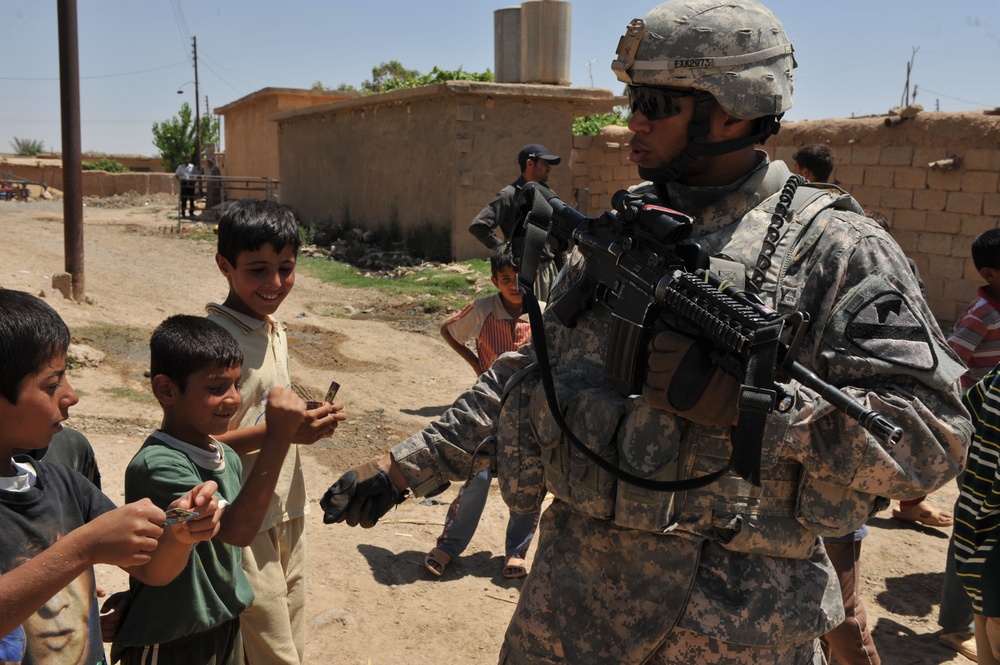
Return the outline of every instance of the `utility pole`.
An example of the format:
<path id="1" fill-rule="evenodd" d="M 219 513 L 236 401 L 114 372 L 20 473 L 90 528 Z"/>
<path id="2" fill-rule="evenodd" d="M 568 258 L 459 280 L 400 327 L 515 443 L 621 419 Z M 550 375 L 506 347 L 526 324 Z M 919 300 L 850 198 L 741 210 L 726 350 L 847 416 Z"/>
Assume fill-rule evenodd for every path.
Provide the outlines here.
<path id="1" fill-rule="evenodd" d="M 81 133 L 77 7 L 76 0 L 58 0 L 57 8 L 59 43 L 60 92 L 62 143 L 64 234 L 65 269 L 71 280 L 71 297 L 78 302 L 85 299 L 83 226 Z"/>
<path id="2" fill-rule="evenodd" d="M 200 108 L 199 95 L 197 45 L 196 36 L 192 36 L 193 45 L 194 79 L 196 108 L 195 123 L 195 154 L 193 162 L 200 174 L 201 171 L 201 154 L 202 150 L 201 141 Z"/>

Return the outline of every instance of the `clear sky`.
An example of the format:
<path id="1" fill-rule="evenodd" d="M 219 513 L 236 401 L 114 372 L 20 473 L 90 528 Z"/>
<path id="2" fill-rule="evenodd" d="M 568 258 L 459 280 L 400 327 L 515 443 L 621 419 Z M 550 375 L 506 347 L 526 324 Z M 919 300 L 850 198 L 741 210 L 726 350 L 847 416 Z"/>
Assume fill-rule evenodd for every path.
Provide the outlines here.
<path id="1" fill-rule="evenodd" d="M 473 0 L 145 0 L 79 0 L 78 5 L 83 151 L 156 155 L 150 125 L 174 116 L 183 101 L 194 104 L 191 36 L 198 36 L 200 104 L 217 108 L 264 87 L 308 88 L 317 80 L 332 88 L 343 82 L 359 87 L 381 61 L 398 60 L 407 68 L 427 72 L 433 67 L 479 71 L 494 69 L 493 12 L 515 2 Z M 918 86 L 916 101 L 928 110 L 955 111 L 1000 107 L 1000 0 L 768 0 L 794 43 L 797 61 L 794 107 L 785 117 L 795 120 L 882 114 L 902 101 L 907 64 L 918 47 L 910 82 Z M 12 152 L 12 138 L 42 140 L 47 150 L 61 150 L 56 0 L 0 0 L 0 152 Z M 619 36 L 632 18 L 644 15 L 656 0 L 578 0 L 572 2 L 570 71 L 573 84 L 622 90 L 610 69 Z"/>

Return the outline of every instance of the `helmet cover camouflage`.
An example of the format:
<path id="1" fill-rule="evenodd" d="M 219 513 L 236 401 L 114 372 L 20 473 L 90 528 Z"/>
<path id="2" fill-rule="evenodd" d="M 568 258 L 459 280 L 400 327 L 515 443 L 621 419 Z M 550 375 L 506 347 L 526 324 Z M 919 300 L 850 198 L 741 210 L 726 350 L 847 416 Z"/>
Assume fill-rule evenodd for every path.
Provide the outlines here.
<path id="1" fill-rule="evenodd" d="M 771 115 L 779 115 L 792 106 L 793 81 L 792 70 L 796 65 L 792 46 L 780 22 L 770 10 L 754 0 L 723 2 L 716 0 L 671 0 L 654 8 L 642 19 L 633 19 L 619 43 L 617 57 L 612 66 L 619 80 L 627 84 L 700 90 L 710 93 L 728 114 L 741 119 L 751 119 Z"/>

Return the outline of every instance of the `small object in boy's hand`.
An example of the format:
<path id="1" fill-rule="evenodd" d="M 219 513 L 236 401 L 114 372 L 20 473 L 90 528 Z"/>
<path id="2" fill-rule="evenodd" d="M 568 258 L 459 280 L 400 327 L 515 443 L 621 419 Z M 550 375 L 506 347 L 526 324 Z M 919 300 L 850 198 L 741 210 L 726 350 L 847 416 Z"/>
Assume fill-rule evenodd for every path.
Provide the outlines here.
<path id="1" fill-rule="evenodd" d="M 317 409 L 321 407 L 323 403 L 318 401 L 311 400 L 306 402 L 306 410 L 311 411 Z"/>
<path id="2" fill-rule="evenodd" d="M 324 402 L 329 403 L 333 403 L 340 388 L 340 384 L 336 381 L 332 381 L 329 388 L 325 398 L 324 397 Z"/>
<path id="3" fill-rule="evenodd" d="M 166 519 L 164 526 L 169 526 L 185 522 L 198 516 L 200 513 L 180 508 L 172 508 L 165 511 Z"/>

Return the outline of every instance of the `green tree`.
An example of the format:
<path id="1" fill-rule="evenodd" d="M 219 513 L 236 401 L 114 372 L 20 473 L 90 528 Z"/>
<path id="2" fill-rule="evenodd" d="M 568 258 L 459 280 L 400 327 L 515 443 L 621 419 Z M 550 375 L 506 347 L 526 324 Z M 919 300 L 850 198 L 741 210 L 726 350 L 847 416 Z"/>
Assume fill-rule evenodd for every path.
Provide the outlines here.
<path id="1" fill-rule="evenodd" d="M 395 60 L 382 63 L 372 69 L 372 79 L 364 81 L 361 85 L 362 90 L 371 93 L 377 93 L 386 91 L 385 86 L 391 81 L 404 81 L 418 77 L 421 74 L 416 70 L 408 70 L 399 62 Z M 396 86 L 388 89 L 394 89 L 408 86 Z"/>
<path id="2" fill-rule="evenodd" d="M 423 74 L 417 70 L 406 69 L 400 62 L 393 60 L 388 62 L 384 62 L 372 69 L 372 78 L 362 82 L 360 90 L 352 85 L 343 82 L 336 87 L 337 91 L 359 92 L 366 95 L 445 82 L 451 80 L 457 80 L 491 82 L 495 80 L 493 73 L 488 69 L 484 72 L 466 72 L 460 67 L 456 70 L 444 70 L 435 66 L 428 74 Z M 334 89 L 326 86 L 318 79 L 312 84 L 311 91 L 330 91 Z"/>
<path id="3" fill-rule="evenodd" d="M 183 161 L 184 155 L 194 155 L 196 144 L 194 114 L 188 103 L 184 101 L 177 115 L 160 123 L 154 122 L 152 128 L 154 146 L 160 151 L 161 161 L 166 172 L 173 172 Z M 220 121 L 210 114 L 200 118 L 201 123 L 200 134 L 202 148 L 208 143 L 218 143 L 220 132 Z"/>
<path id="4" fill-rule="evenodd" d="M 14 138 L 11 142 L 11 146 L 14 148 L 17 155 L 31 157 L 36 156 L 45 151 L 42 140 Z"/>

